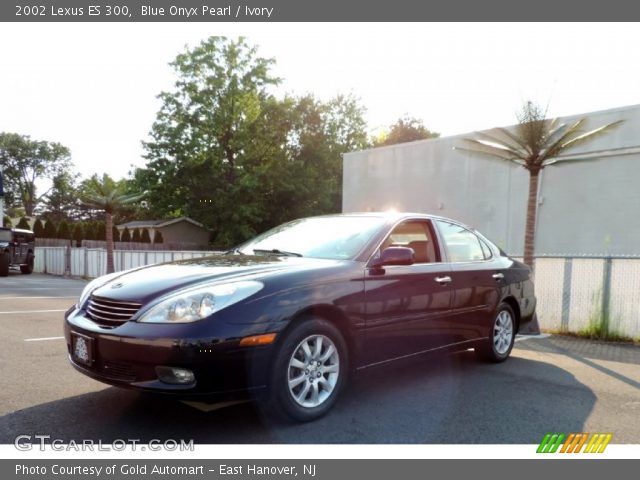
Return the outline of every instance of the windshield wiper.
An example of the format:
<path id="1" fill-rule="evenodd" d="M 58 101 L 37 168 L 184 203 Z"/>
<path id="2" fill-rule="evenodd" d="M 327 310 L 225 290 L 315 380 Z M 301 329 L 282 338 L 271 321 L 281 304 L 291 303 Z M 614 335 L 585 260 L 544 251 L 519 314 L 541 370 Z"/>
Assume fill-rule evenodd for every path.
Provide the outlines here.
<path id="1" fill-rule="evenodd" d="M 256 254 L 272 254 L 285 256 L 298 257 L 302 257 L 303 255 L 299 253 L 294 252 L 290 252 L 277 249 L 265 250 L 267 249 L 255 249 L 252 251 Z"/>

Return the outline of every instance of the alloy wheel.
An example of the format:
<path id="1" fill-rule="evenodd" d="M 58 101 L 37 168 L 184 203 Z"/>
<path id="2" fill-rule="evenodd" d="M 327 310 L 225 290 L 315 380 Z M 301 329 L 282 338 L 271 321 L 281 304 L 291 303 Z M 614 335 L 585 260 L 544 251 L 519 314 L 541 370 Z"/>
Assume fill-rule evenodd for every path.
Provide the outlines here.
<path id="1" fill-rule="evenodd" d="M 502 356 L 507 353 L 511 345 L 513 337 L 513 320 L 509 311 L 505 310 L 501 310 L 498 314 L 494 326 L 493 343 L 495 351 Z"/>
<path id="2" fill-rule="evenodd" d="M 298 405 L 307 408 L 312 408 L 320 406 L 330 397 L 336 386 L 340 373 L 340 361 L 338 351 L 335 344 L 328 336 L 319 334 L 309 336 L 302 340 L 294 350 L 288 365 L 288 385 L 291 396 Z"/>

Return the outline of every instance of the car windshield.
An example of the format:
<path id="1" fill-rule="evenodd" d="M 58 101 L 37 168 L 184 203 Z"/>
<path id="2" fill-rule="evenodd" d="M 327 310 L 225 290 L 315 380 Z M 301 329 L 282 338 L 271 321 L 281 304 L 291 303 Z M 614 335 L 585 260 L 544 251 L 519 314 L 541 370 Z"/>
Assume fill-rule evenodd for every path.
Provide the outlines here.
<path id="1" fill-rule="evenodd" d="M 250 255 L 271 253 L 275 254 L 330 259 L 353 259 L 385 222 L 385 217 L 367 216 L 328 216 L 326 217 L 315 217 L 296 220 L 276 227 L 240 246 L 236 251 L 242 254 Z"/>
<path id="2" fill-rule="evenodd" d="M 11 242 L 12 240 L 12 232 L 9 230 L 0 230 L 0 241 L 3 242 Z"/>

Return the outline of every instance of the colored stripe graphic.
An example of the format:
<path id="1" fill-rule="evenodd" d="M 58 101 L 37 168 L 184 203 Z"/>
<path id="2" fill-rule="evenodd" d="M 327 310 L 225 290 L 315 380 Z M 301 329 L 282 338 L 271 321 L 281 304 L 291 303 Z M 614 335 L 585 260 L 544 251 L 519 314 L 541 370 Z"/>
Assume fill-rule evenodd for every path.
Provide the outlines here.
<path id="1" fill-rule="evenodd" d="M 537 450 L 537 453 L 555 453 L 562 441 L 565 437 L 565 434 L 561 433 L 547 433 L 544 437 Z"/>
<path id="2" fill-rule="evenodd" d="M 571 433 L 569 434 L 552 432 L 545 434 L 536 451 L 538 453 L 580 453 L 586 442 L 586 447 L 582 453 L 603 453 L 612 438 L 612 433 Z"/>
<path id="3" fill-rule="evenodd" d="M 588 437 L 588 435 L 587 433 L 583 433 L 579 435 L 583 436 L 582 437 L 577 446 L 573 452 L 574 453 L 578 453 L 580 452 Z"/>
<path id="4" fill-rule="evenodd" d="M 579 438 L 579 434 L 570 433 L 567 439 L 563 445 L 559 453 L 563 453 L 567 452 L 567 450 L 569 447 L 571 451 L 572 450 Z"/>

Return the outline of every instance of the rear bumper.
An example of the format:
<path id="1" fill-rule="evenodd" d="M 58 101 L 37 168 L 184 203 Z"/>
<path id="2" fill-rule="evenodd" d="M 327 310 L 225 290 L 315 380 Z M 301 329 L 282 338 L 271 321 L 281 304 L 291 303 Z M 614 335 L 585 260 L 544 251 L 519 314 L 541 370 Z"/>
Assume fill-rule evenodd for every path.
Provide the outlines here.
<path id="1" fill-rule="evenodd" d="M 537 316 L 535 312 L 532 316 L 527 319 L 521 319 L 520 327 L 517 334 L 530 335 L 538 335 L 541 333 Z"/>

